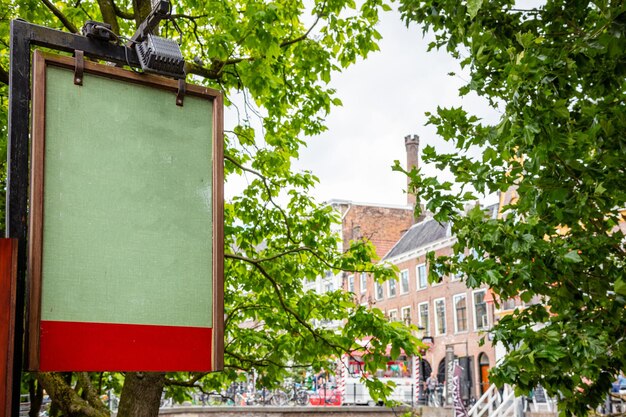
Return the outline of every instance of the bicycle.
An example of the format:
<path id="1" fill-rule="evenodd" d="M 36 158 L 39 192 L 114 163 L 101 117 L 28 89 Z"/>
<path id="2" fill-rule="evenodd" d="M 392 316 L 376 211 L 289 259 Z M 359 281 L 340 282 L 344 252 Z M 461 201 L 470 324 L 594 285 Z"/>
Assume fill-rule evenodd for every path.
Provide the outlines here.
<path id="1" fill-rule="evenodd" d="M 280 390 L 271 391 L 265 388 L 263 388 L 254 393 L 253 400 L 254 404 L 269 405 L 280 406 L 284 405 L 288 402 L 288 398 L 287 394 Z"/>
<path id="2" fill-rule="evenodd" d="M 301 387 L 303 386 L 298 383 L 294 383 L 292 390 L 290 390 L 291 394 L 291 398 L 289 398 L 289 402 L 302 406 L 309 405 L 309 393 Z"/>

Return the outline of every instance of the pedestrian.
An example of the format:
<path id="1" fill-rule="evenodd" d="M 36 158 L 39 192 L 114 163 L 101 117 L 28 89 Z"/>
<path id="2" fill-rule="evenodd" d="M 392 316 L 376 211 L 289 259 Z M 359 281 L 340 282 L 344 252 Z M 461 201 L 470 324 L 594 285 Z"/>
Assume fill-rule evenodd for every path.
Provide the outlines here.
<path id="1" fill-rule="evenodd" d="M 426 383 L 427 405 L 430 406 L 436 406 L 436 389 L 438 381 L 437 380 L 434 375 L 434 373 L 430 373 L 432 374 L 427 378 Z"/>

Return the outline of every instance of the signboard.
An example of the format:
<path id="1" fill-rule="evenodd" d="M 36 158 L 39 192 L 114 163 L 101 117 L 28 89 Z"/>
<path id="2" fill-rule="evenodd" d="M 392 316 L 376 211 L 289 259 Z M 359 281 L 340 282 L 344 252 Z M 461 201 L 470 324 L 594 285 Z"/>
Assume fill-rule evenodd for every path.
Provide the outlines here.
<path id="1" fill-rule="evenodd" d="M 468 417 L 468 413 L 463 403 L 461 395 L 461 380 L 463 373 L 463 369 L 458 363 L 458 361 L 453 361 L 452 367 L 453 367 L 452 393 L 454 412 L 454 417 Z"/>
<path id="2" fill-rule="evenodd" d="M 80 85 L 74 85 L 76 59 L 34 52 L 31 166 L 31 196 L 29 252 L 30 311 L 29 326 L 29 369 L 47 371 L 211 371 L 223 368 L 223 112 L 220 92 L 188 84 L 183 106 L 176 106 L 177 81 L 85 61 Z"/>

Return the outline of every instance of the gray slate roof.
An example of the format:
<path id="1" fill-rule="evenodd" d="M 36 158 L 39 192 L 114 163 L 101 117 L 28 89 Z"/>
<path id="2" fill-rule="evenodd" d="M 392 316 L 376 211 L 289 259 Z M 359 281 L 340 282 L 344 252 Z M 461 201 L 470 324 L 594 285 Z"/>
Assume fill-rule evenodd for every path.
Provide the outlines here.
<path id="1" fill-rule="evenodd" d="M 447 223 L 440 223 L 431 219 L 425 219 L 425 220 L 412 226 L 383 258 L 383 261 L 414 250 L 445 238 L 448 236 L 448 227 Z"/>

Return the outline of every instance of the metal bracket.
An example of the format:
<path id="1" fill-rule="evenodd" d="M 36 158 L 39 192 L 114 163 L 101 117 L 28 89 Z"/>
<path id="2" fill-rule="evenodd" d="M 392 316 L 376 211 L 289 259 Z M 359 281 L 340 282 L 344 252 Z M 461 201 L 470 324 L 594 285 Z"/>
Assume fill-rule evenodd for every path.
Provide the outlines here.
<path id="1" fill-rule="evenodd" d="M 81 86 L 83 85 L 84 71 L 84 52 L 81 50 L 75 50 L 74 54 L 75 56 L 74 84 Z"/>
<path id="2" fill-rule="evenodd" d="M 171 11 L 171 4 L 169 0 L 158 0 L 153 3 L 153 8 L 144 21 L 140 25 L 129 41 L 127 42 L 126 46 L 131 47 L 135 44 L 144 40 L 150 32 L 151 33 L 156 28 L 161 20 L 169 18 Z"/>
<path id="3" fill-rule="evenodd" d="M 182 78 L 178 80 L 178 91 L 176 97 L 176 105 L 182 107 L 183 105 L 184 98 L 186 91 L 186 82 L 184 78 Z"/>

